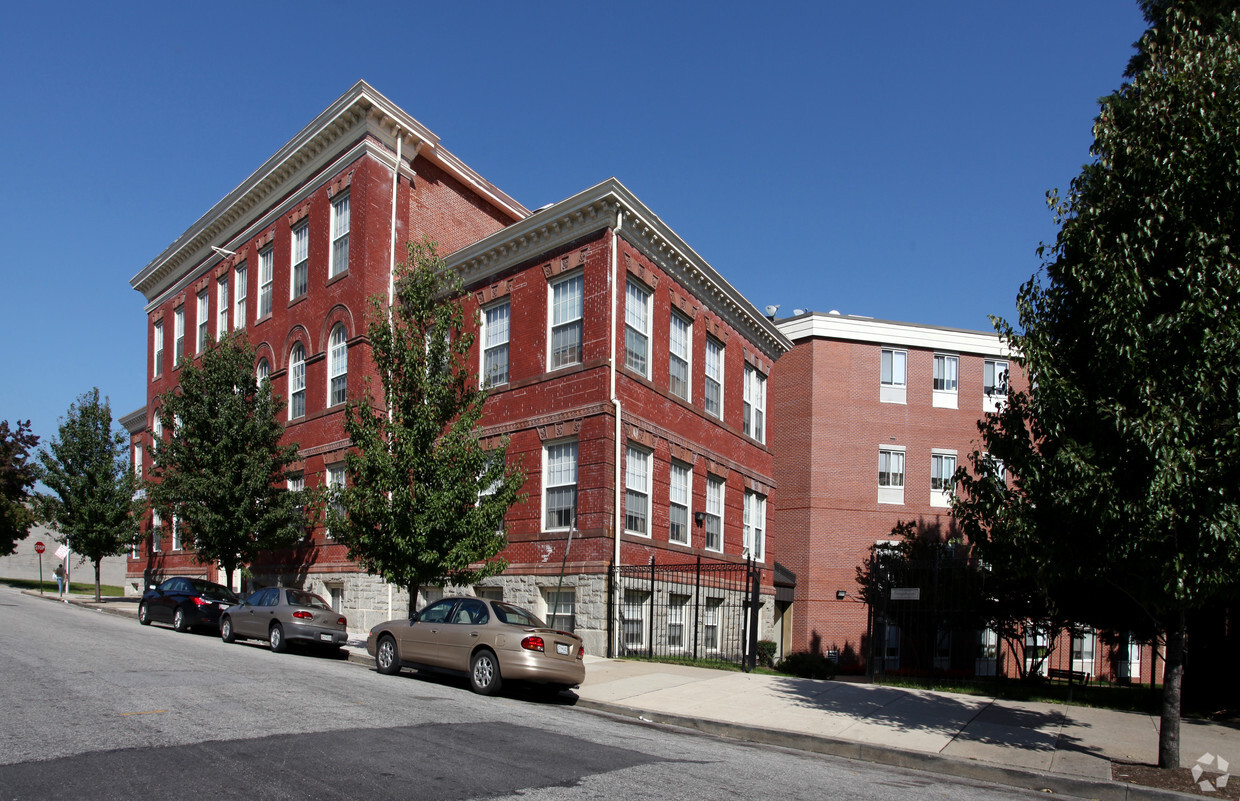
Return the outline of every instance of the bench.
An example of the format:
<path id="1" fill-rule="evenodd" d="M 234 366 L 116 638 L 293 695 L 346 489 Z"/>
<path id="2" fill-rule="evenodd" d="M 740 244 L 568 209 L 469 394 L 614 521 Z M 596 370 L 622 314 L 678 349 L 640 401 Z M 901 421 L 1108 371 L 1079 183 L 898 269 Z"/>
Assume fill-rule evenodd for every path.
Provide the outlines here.
<path id="1" fill-rule="evenodd" d="M 1047 672 L 1048 679 L 1053 680 L 1065 680 L 1073 683 L 1088 684 L 1092 677 L 1088 672 L 1056 668 L 1050 668 Z"/>

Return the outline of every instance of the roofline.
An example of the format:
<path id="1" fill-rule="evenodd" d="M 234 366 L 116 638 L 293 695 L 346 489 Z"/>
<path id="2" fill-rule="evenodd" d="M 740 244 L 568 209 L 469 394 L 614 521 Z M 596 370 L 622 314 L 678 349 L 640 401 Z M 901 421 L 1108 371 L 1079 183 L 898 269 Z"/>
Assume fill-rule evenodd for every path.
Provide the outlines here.
<path id="1" fill-rule="evenodd" d="M 146 413 L 147 407 L 144 405 L 138 409 L 120 417 L 118 421 L 131 435 L 138 434 L 145 430 L 146 426 Z"/>
<path id="2" fill-rule="evenodd" d="M 582 237 L 604 229 L 619 230 L 619 235 L 705 302 L 737 329 L 751 331 L 756 345 L 773 361 L 793 346 L 784 334 L 716 270 L 619 181 L 613 177 L 561 201 L 534 212 L 528 217 L 444 257 L 446 266 L 459 272 L 466 284 L 473 284 Z"/>
<path id="3" fill-rule="evenodd" d="M 423 156 L 489 200 L 491 204 L 515 221 L 527 217 L 531 211 L 487 181 L 439 144 L 440 138 L 368 84 L 359 80 L 212 208 L 129 280 L 132 287 L 145 295 L 149 301 L 162 291 L 170 272 L 180 275 L 188 264 L 195 270 L 205 268 L 213 255 L 212 244 L 227 248 L 247 210 L 288 193 L 287 186 L 332 162 L 331 155 L 352 150 L 357 139 L 370 135 L 384 146 L 383 158 L 395 169 L 406 169 L 416 156 Z M 404 139 L 403 165 L 395 165 L 396 139 Z"/>
<path id="4" fill-rule="evenodd" d="M 885 320 L 834 313 L 809 312 L 797 316 L 780 320 L 775 325 L 792 342 L 813 338 L 824 338 L 927 349 L 989 355 L 1011 356 L 1013 351 L 997 334 L 961 329 Z"/>

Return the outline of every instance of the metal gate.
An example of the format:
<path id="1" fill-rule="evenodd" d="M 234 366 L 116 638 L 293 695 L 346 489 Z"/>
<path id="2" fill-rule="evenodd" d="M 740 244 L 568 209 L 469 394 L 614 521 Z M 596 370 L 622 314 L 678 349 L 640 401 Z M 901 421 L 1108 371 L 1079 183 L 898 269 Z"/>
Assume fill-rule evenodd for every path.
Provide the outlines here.
<path id="1" fill-rule="evenodd" d="M 619 624 L 618 655 L 693 661 L 722 661 L 740 664 L 747 670 L 753 667 L 756 651 L 760 569 L 750 561 L 744 564 L 705 562 L 699 557 L 694 563 L 676 564 L 625 565 L 614 569 L 610 619 Z"/>

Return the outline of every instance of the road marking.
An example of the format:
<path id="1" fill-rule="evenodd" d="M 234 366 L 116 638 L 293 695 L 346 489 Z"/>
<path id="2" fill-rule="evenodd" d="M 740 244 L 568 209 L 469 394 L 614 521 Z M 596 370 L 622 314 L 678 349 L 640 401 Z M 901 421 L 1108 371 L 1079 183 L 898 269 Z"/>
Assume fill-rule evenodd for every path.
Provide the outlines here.
<path id="1" fill-rule="evenodd" d="M 153 710 L 155 711 L 133 712 L 121 713 L 121 716 L 150 715 L 155 714 L 163 714 L 167 711 L 163 710 Z"/>

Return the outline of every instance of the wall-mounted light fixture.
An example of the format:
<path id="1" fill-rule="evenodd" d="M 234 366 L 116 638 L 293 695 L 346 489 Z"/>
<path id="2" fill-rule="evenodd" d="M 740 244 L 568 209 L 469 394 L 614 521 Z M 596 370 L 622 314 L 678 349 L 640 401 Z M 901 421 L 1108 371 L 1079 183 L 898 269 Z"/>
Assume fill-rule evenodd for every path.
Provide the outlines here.
<path id="1" fill-rule="evenodd" d="M 703 526 L 705 518 L 705 513 L 701 511 L 694 512 L 694 522 L 699 526 Z"/>
<path id="2" fill-rule="evenodd" d="M 836 591 L 836 600 L 844 600 L 847 596 L 847 591 L 842 589 Z"/>

